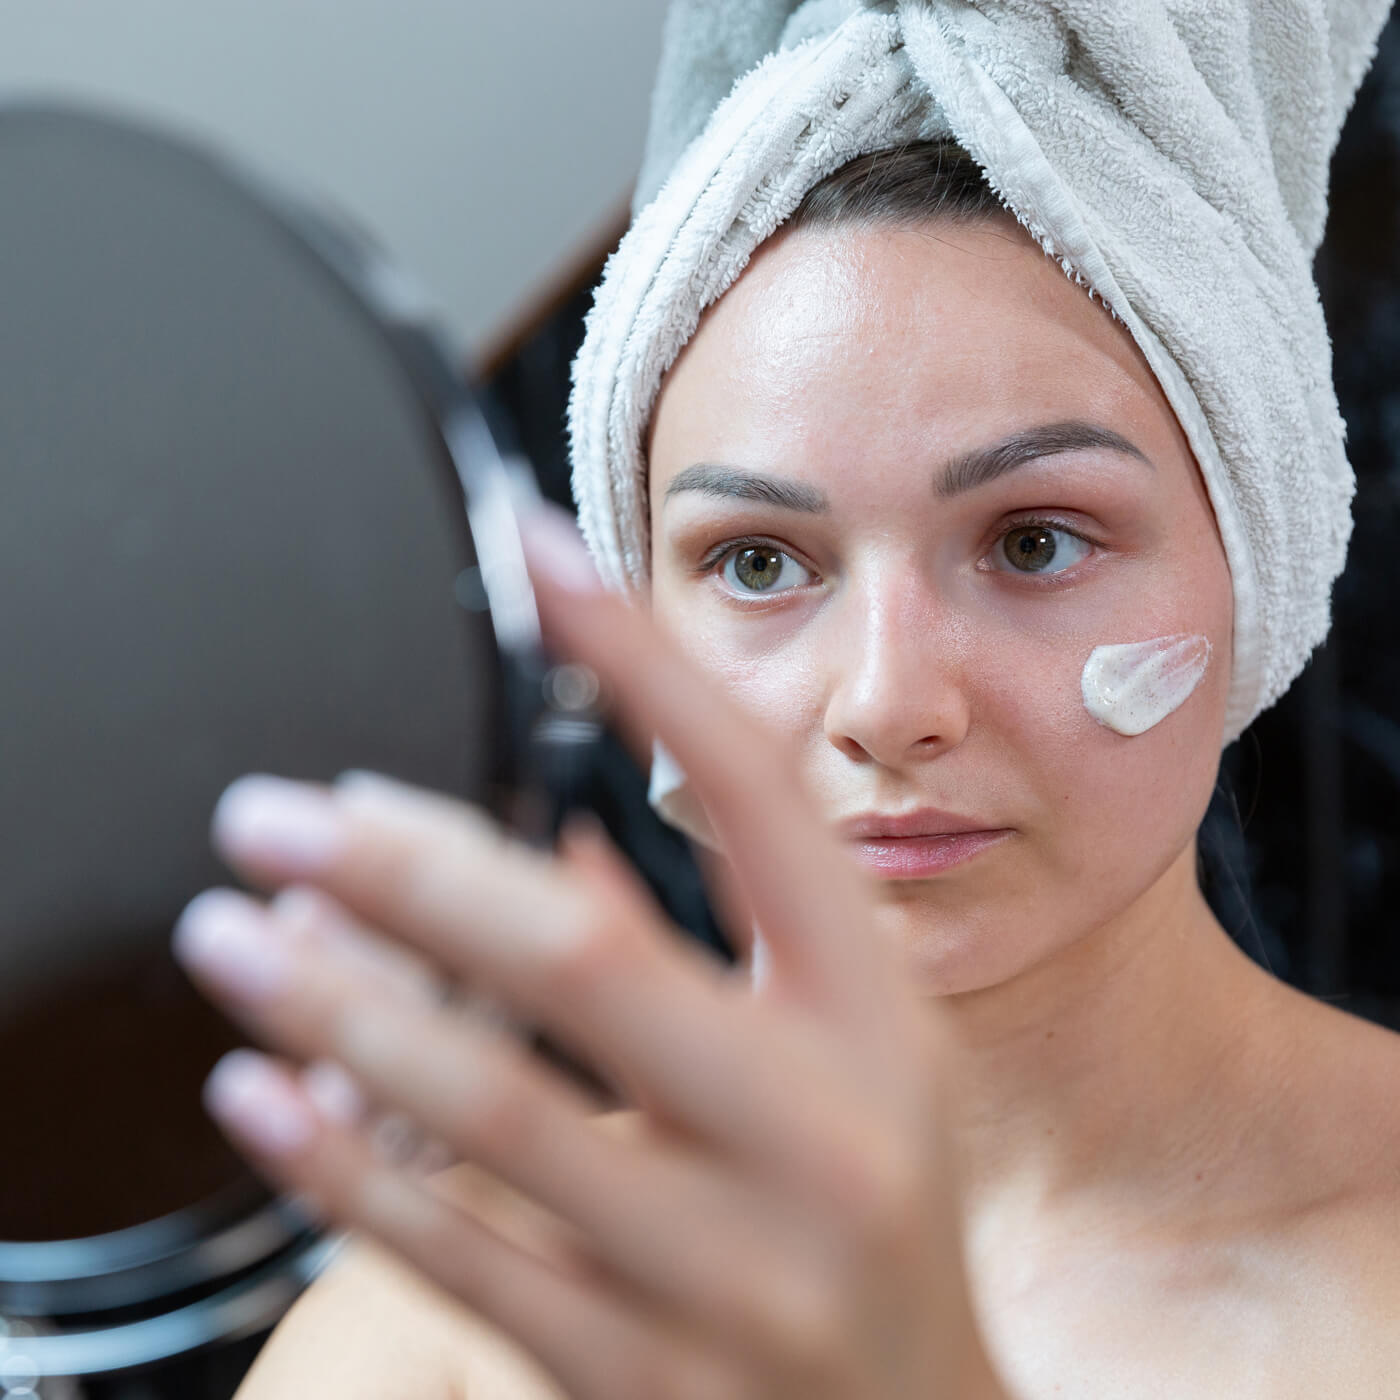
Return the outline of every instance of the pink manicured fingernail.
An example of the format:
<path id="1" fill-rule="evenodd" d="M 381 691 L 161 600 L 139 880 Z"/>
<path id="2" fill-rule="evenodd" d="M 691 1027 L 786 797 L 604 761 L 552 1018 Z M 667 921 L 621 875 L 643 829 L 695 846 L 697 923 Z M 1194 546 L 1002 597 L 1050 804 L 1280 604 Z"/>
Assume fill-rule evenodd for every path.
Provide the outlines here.
<path id="1" fill-rule="evenodd" d="M 303 1149 L 313 1138 L 316 1126 L 314 1116 L 287 1081 L 262 1055 L 250 1050 L 236 1050 L 222 1057 L 206 1081 L 203 1098 L 208 1111 L 256 1150 L 276 1157 Z"/>
<path id="2" fill-rule="evenodd" d="M 412 816 L 421 817 L 429 803 L 423 791 L 389 776 L 374 771 L 359 769 L 346 769 L 335 777 L 334 786 L 336 792 L 353 799 L 364 798 L 382 808 L 401 811 Z"/>
<path id="3" fill-rule="evenodd" d="M 338 917 L 340 912 L 332 900 L 311 887 L 303 885 L 290 885 L 279 891 L 270 906 L 271 914 L 282 924 L 299 932 L 309 926 L 313 927 Z"/>
<path id="4" fill-rule="evenodd" d="M 602 591 L 601 581 L 572 517 L 558 507 L 545 503 L 520 520 L 522 538 L 530 570 L 543 574 L 560 588 L 575 594 L 594 594 Z"/>
<path id="5" fill-rule="evenodd" d="M 318 1060 L 304 1069 L 301 1079 L 303 1090 L 323 1119 L 334 1124 L 349 1127 L 358 1123 L 368 1110 L 368 1102 L 358 1083 L 346 1069 L 334 1061 Z"/>
<path id="6" fill-rule="evenodd" d="M 344 824 L 331 796 L 302 783 L 259 774 L 239 778 L 225 790 L 216 807 L 212 825 L 214 842 L 219 850 L 236 860 L 266 862 L 298 870 L 313 870 L 328 864 L 344 841 Z"/>
<path id="7" fill-rule="evenodd" d="M 247 898 L 229 890 L 214 889 L 201 893 L 183 911 L 173 933 L 173 953 L 183 966 L 240 1000 L 255 1003 L 265 1000 L 286 986 L 291 963 L 282 941 L 267 927 L 264 917 Z"/>

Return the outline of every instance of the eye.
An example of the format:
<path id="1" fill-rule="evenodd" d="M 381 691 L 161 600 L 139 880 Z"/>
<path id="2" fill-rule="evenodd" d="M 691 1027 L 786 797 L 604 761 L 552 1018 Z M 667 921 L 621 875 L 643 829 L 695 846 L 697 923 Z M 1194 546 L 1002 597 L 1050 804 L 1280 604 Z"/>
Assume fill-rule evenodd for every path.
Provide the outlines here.
<path id="1" fill-rule="evenodd" d="M 1002 536 L 992 551 L 992 567 L 1001 571 L 1012 571 L 1034 574 L 1055 574 L 1071 567 L 1089 555 L 1094 546 L 1069 530 L 1046 523 L 1029 522 L 1013 527 Z"/>
<path id="2" fill-rule="evenodd" d="M 812 580 L 812 574 L 788 554 L 769 545 L 744 546 L 729 553 L 722 562 L 721 577 L 738 594 L 768 594 L 785 591 Z"/>

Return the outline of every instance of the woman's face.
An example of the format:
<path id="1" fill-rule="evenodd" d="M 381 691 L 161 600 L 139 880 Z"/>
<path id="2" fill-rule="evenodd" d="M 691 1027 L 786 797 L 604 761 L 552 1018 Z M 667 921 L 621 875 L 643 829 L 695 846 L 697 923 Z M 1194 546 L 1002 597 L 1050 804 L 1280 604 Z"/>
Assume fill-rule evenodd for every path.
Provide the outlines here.
<path id="1" fill-rule="evenodd" d="M 1231 658 L 1232 586 L 1206 494 L 1179 425 L 1129 334 L 1008 220 L 965 226 L 805 230 L 773 238 L 705 318 L 664 382 L 649 436 L 653 611 L 747 708 L 796 740 L 810 789 L 832 823 L 906 816 L 934 832 L 969 826 L 989 835 L 883 845 L 852 838 L 852 853 L 874 859 L 881 920 L 905 943 L 927 990 L 945 994 L 999 984 L 1181 882 L 1218 767 Z M 1095 647 L 1199 633 L 1213 646 L 1205 677 L 1182 706 L 1142 734 L 1124 738 L 1086 712 L 1080 675 Z M 917 874 L 890 872 L 907 849 Z"/>

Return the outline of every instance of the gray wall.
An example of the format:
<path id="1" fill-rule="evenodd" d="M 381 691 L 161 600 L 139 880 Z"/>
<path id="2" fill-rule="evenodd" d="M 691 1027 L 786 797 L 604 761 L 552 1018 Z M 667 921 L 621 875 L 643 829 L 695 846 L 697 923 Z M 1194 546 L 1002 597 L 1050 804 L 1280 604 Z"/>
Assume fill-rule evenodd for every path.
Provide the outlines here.
<path id="1" fill-rule="evenodd" d="M 663 0 L 170 0 L 4 0 L 0 5 L 0 96 L 42 95 L 93 99 L 213 137 L 240 155 L 342 206 L 404 262 L 445 306 L 449 326 L 469 345 L 483 345 L 565 258 L 604 226 L 626 195 L 640 157 L 651 80 L 659 49 Z"/>

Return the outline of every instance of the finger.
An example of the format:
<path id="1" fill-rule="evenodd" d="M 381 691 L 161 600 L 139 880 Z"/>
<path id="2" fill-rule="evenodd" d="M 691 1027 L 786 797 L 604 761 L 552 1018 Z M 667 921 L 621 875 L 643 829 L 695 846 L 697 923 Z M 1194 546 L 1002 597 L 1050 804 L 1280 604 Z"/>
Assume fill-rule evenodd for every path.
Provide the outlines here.
<path id="1" fill-rule="evenodd" d="M 339 1062 L 329 1059 L 317 1059 L 306 1065 L 300 1073 L 301 1088 L 323 1119 L 354 1128 L 367 1120 L 371 1109 L 362 1085 Z"/>
<path id="2" fill-rule="evenodd" d="M 742 884 L 732 866 L 722 854 L 696 846 L 694 856 L 703 876 L 707 892 L 718 922 L 735 954 L 737 963 L 749 973 L 755 940 L 755 914 Z"/>
<path id="3" fill-rule="evenodd" d="M 403 997 L 406 1001 L 425 1006 L 452 1004 L 503 1028 L 510 1024 L 498 1003 L 479 990 L 451 979 L 403 943 L 384 938 L 355 917 L 344 906 L 324 892 L 307 885 L 296 885 L 281 889 L 271 901 L 270 912 L 281 929 L 284 941 L 300 944 L 307 952 L 323 951 L 333 954 L 348 966 L 360 967 L 375 981 L 380 993 Z"/>
<path id="4" fill-rule="evenodd" d="M 601 1108 L 580 1086 L 549 1069 L 515 1037 L 454 1007 L 384 986 L 377 967 L 343 948 L 311 944 L 280 918 L 278 901 L 266 907 L 234 890 L 210 890 L 193 900 L 180 917 L 174 939 L 174 953 L 201 990 L 217 998 L 251 1033 L 304 1061 L 328 1060 L 348 1071 L 361 1091 L 397 1110 L 408 1110 L 428 1127 L 445 1127 L 413 1097 L 421 1091 L 429 1108 L 439 1098 L 463 1105 L 472 1101 L 472 1085 L 480 1081 L 510 1084 L 516 1093 L 493 1106 L 500 1115 L 528 1107 L 533 1122 L 572 1117 L 583 1123 Z M 417 1084 L 401 1085 L 382 1069 L 389 1057 L 399 1066 L 422 1060 Z M 313 1075 L 319 1093 L 323 1078 L 326 1101 L 348 1100 L 349 1091 L 330 1070 Z M 332 1116 L 348 1122 L 348 1112 L 332 1112 Z M 400 1047 L 382 1043 L 397 1036 Z"/>
<path id="5" fill-rule="evenodd" d="M 547 1258 L 514 1242 L 407 1174 L 378 1162 L 362 1138 L 347 1128 L 321 1118 L 287 1066 L 250 1051 L 235 1051 L 219 1063 L 205 1088 L 208 1109 L 236 1144 L 276 1184 L 305 1198 L 324 1218 L 375 1237 L 474 1312 L 512 1336 L 548 1370 L 568 1394 L 587 1400 L 613 1400 L 642 1395 L 632 1377 L 655 1368 L 657 1325 L 559 1252 Z"/>
<path id="6" fill-rule="evenodd" d="M 307 952 L 327 952 L 346 964 L 363 970 L 383 992 L 422 1005 L 438 1004 L 448 994 L 449 982 L 430 963 L 404 945 L 384 940 L 327 894 L 308 885 L 293 885 L 280 890 L 270 904 L 271 912 L 282 929 L 284 938 L 300 944 Z"/>
<path id="7" fill-rule="evenodd" d="M 675 1037 L 670 1019 L 661 1022 L 669 1039 L 681 1040 L 680 1062 L 692 1076 L 698 1062 L 700 1087 L 684 1096 L 687 1106 L 703 1100 L 705 1111 L 698 1124 L 709 1140 L 742 1153 L 790 1194 L 824 1202 L 841 1196 L 846 1172 L 833 1145 L 875 1134 L 875 1121 L 861 1128 L 866 1111 L 877 1111 L 870 1084 L 844 1042 L 833 1042 L 821 1025 L 804 1016 L 796 1023 L 743 997 L 737 1007 L 730 1005 L 693 1046 L 686 1036 Z M 651 893 L 608 836 L 601 823 L 586 814 L 572 817 L 561 830 L 561 854 L 571 872 L 585 881 L 601 907 L 617 910 L 620 923 L 659 918 Z M 624 1065 L 619 1076 L 632 1101 L 644 1108 L 653 1121 L 686 1132 L 695 1118 L 673 1114 L 667 1099 L 654 1097 L 651 1078 Z M 905 1038 L 906 1058 L 899 1069 L 924 1061 Z M 793 1084 L 821 1086 L 821 1093 L 793 1094 Z M 650 1066 L 656 1058 L 639 1051 L 641 1063 Z M 731 906 L 742 910 L 742 894 L 734 894 Z M 691 1060 L 690 1049 L 698 1048 L 698 1061 Z"/>
<path id="8" fill-rule="evenodd" d="M 281 891 L 266 909 L 238 890 L 219 888 L 204 891 L 183 910 L 174 929 L 172 950 L 194 982 L 238 1013 L 245 1024 L 256 1021 L 256 1007 L 280 993 L 298 964 L 314 967 L 317 973 L 342 982 L 351 974 L 377 998 L 401 1005 L 414 1014 L 442 1003 L 444 982 L 422 959 L 373 935 L 326 894 L 300 886 Z M 345 1110 L 358 1090 L 328 1069 L 323 1077 L 326 1102 L 339 1101 Z M 280 937 L 272 939 L 259 936 L 267 922 L 276 921 Z M 255 928 L 255 941 L 251 946 L 240 935 L 246 925 Z"/>
<path id="9" fill-rule="evenodd" d="M 380 996 L 391 996 L 413 1007 L 435 1007 L 461 994 L 424 960 L 402 946 L 377 937 L 328 895 L 307 886 L 292 886 L 278 893 L 267 913 L 280 929 L 282 939 L 319 963 L 332 960 L 359 971 Z M 302 1073 L 303 1088 L 325 1117 L 346 1124 L 365 1123 L 381 1159 L 394 1162 L 426 1175 L 450 1166 L 457 1158 L 440 1139 L 428 1139 L 407 1117 L 371 1100 L 364 1086 L 341 1063 L 328 1059 L 311 1062 Z"/>
<path id="10" fill-rule="evenodd" d="M 489 833 L 459 805 L 379 780 L 360 780 L 356 802 L 337 791 L 317 798 L 343 809 L 344 853 L 322 874 L 341 902 L 401 931 L 435 959 L 454 964 L 468 980 L 494 989 L 529 1022 L 545 1026 L 676 1131 L 752 1163 L 776 1180 L 804 1181 L 829 1132 L 832 1103 L 825 1095 L 791 1095 L 791 1082 L 830 1082 L 830 1073 L 791 1051 L 782 1022 L 764 1017 L 716 960 L 676 937 L 657 937 L 663 920 L 648 891 L 607 844 L 584 859 L 575 839 L 574 887 L 564 890 L 557 862 Z M 351 986 L 350 965 L 376 973 L 373 960 L 358 950 L 340 966 L 295 923 L 283 938 L 270 937 L 257 903 L 228 890 L 210 890 L 189 905 L 176 928 L 175 951 L 206 993 L 221 1000 L 253 1033 L 305 1058 L 343 1057 L 325 1023 Z M 250 779 L 244 797 L 305 798 L 301 785 Z M 421 997 L 408 997 L 409 1014 L 420 1014 Z M 564 918 L 564 937 L 547 925 Z M 392 870 L 385 887 L 377 866 Z"/>
<path id="11" fill-rule="evenodd" d="M 730 1165 L 650 1130 L 625 1139 L 603 1130 L 598 1116 L 586 1117 L 552 1090 L 527 1057 L 442 1020 L 411 1027 L 398 1012 L 357 1014 L 353 1036 L 339 1048 L 358 1076 L 452 1143 L 459 1152 L 546 1209 L 579 1233 L 589 1254 L 653 1308 L 735 1342 L 748 1336 L 762 1314 L 754 1310 L 761 1266 L 778 1258 L 794 1262 L 800 1241 L 780 1232 L 767 1187 L 757 1190 L 731 1171 Z"/>
<path id="12" fill-rule="evenodd" d="M 413 1035 L 401 1021 L 385 1016 L 372 1032 L 372 1064 L 352 1056 L 352 1064 L 383 1094 L 395 1097 L 441 1131 L 452 1133 L 469 1157 L 565 1223 L 594 1276 L 617 1281 L 655 1317 L 672 1317 L 692 1330 L 723 1338 L 730 1347 L 761 1347 L 776 1318 L 797 1325 L 813 1301 L 805 1288 L 812 1271 L 803 1266 L 820 1247 L 808 1222 L 776 1211 L 770 1198 L 730 1180 L 690 1154 L 678 1154 L 650 1134 L 624 1136 L 601 1129 L 599 1120 L 550 1122 L 527 1083 L 501 1066 L 464 1062 L 470 1086 L 464 1091 L 460 1037 Z M 338 1113 L 327 1113 L 315 1095 L 306 1092 L 305 1073 L 297 1084 L 325 1127 L 349 1128 Z M 313 1186 L 299 1185 L 323 1216 L 326 1212 L 325 1196 Z M 481 1081 L 495 1081 L 483 1096 Z"/>
<path id="13" fill-rule="evenodd" d="M 783 987 L 834 1014 L 849 1014 L 876 1026 L 886 1017 L 896 984 L 892 950 L 872 948 L 870 938 L 852 936 L 867 923 L 868 900 L 856 867 L 833 833 L 816 817 L 785 739 L 761 726 L 684 656 L 644 610 L 602 590 L 568 518 L 542 512 L 523 523 L 526 551 L 546 633 L 561 653 L 590 665 L 618 700 L 621 714 L 632 723 L 654 731 L 676 757 L 703 804 L 753 908 Z"/>
<path id="14" fill-rule="evenodd" d="M 619 920 L 640 925 L 665 922 L 641 876 L 620 855 L 599 819 L 588 811 L 569 812 L 561 826 L 556 843 L 556 853 L 562 866 L 579 882 L 582 888 L 596 896 L 599 908 L 619 911 Z M 656 1121 L 684 1131 L 684 1121 L 672 1118 L 663 1099 L 656 1098 L 652 1076 L 635 1063 L 620 1064 L 616 1086 L 623 1100 L 648 1112 Z"/>
<path id="15" fill-rule="evenodd" d="M 823 1100 L 792 1095 L 780 1077 L 787 1056 L 779 1023 L 762 1020 L 742 988 L 713 956 L 665 930 L 665 921 L 641 883 L 616 880 L 589 890 L 562 875 L 558 861 L 506 839 L 485 817 L 459 804 L 364 774 L 329 791 L 267 778 L 244 778 L 226 793 L 216 816 L 216 839 L 225 858 L 268 883 L 281 878 L 313 879 L 368 924 L 390 929 L 469 982 L 495 992 L 525 1022 L 543 1027 L 608 1078 L 710 1142 L 777 1166 L 812 1148 L 804 1122 Z M 798 1081 L 811 1070 L 806 1060 L 787 1066 Z M 316 852 L 305 832 L 313 823 L 321 828 Z"/>

